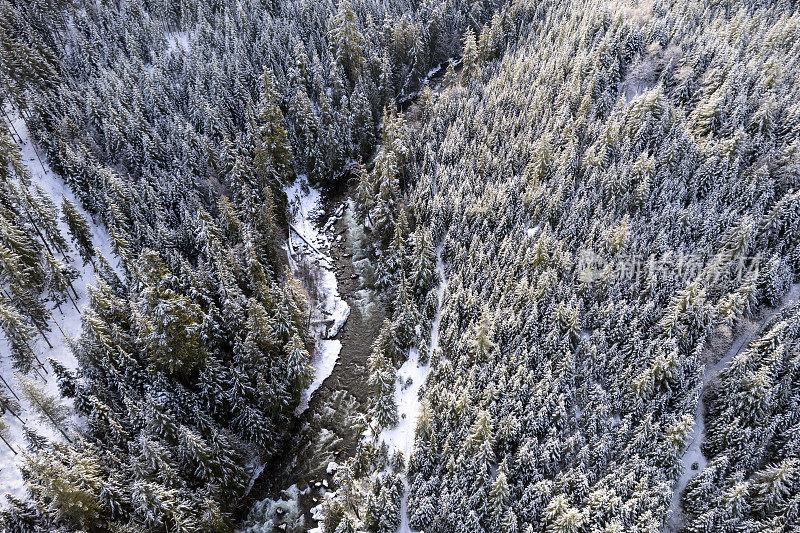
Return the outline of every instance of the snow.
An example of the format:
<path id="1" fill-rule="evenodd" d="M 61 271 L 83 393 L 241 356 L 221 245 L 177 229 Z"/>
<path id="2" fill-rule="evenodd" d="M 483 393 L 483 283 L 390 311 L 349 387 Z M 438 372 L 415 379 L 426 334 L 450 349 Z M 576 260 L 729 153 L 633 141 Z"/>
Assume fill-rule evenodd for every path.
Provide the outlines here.
<path id="1" fill-rule="evenodd" d="M 278 530 L 298 531 L 304 524 L 303 514 L 299 504 L 299 497 L 310 492 L 310 486 L 302 491 L 294 484 L 281 492 L 280 496 L 277 500 L 267 499 L 255 503 L 250 512 L 250 525 L 245 526 L 239 533 L 271 533 Z"/>
<path id="2" fill-rule="evenodd" d="M 646 81 L 630 81 L 623 84 L 622 91 L 626 103 L 629 103 L 638 98 L 655 87 L 655 82 L 648 80 Z"/>
<path id="3" fill-rule="evenodd" d="M 395 427 L 384 429 L 379 436 L 379 440 L 387 444 L 390 456 L 400 451 L 407 466 L 413 449 L 417 422 L 422 407 L 419 397 L 420 388 L 425 382 L 430 372 L 430 364 L 422 365 L 419 361 L 419 350 L 414 348 L 409 351 L 409 357 L 398 371 L 397 381 L 395 386 L 394 399 L 398 408 L 399 421 Z M 437 309 L 431 327 L 431 334 L 428 347 L 428 353 L 432 354 L 439 346 L 439 329 L 441 318 L 442 303 L 447 285 L 444 268 L 441 256 L 442 252 L 442 244 L 437 247 L 436 258 L 436 269 L 441 280 L 437 290 L 438 302 Z M 402 479 L 405 488 L 401 500 L 401 507 L 400 512 L 401 522 L 398 533 L 407 533 L 411 531 L 408 521 L 408 512 L 407 505 L 409 486 L 407 477 L 403 474 Z"/>
<path id="4" fill-rule="evenodd" d="M 180 48 L 181 49 L 187 52 L 191 50 L 188 32 L 184 31 L 178 31 L 176 32 L 168 32 L 165 36 L 167 40 L 168 49 L 167 52 L 170 53 Z"/>
<path id="5" fill-rule="evenodd" d="M 690 479 L 704 470 L 707 464 L 707 459 L 702 452 L 701 448 L 705 435 L 705 422 L 704 418 L 705 410 L 703 394 L 706 389 L 738 354 L 758 335 L 772 318 L 788 306 L 800 300 L 800 284 L 794 284 L 784 299 L 783 303 L 771 312 L 756 326 L 747 328 L 733 343 L 725 356 L 712 366 L 704 371 L 701 381 L 699 397 L 693 414 L 695 422 L 689 435 L 689 443 L 681 459 L 681 474 L 674 488 L 669 510 L 669 514 L 664 530 L 668 532 L 682 530 L 682 515 L 680 505 L 681 496 Z M 698 468 L 693 470 L 691 466 L 697 462 Z"/>
<path id="6" fill-rule="evenodd" d="M 315 351 L 311 362 L 314 369 L 314 378 L 311 384 L 301 392 L 301 400 L 295 411 L 295 415 L 300 415 L 308 408 L 310 399 L 313 394 L 322 384 L 333 371 L 341 350 L 341 342 L 338 340 L 317 339 L 316 344 Z"/>
<path id="7" fill-rule="evenodd" d="M 245 496 L 249 495 L 256 481 L 260 476 L 265 468 L 266 464 L 254 463 L 250 465 L 251 474 L 247 489 L 245 493 Z"/>
<path id="8" fill-rule="evenodd" d="M 403 456 L 406 465 L 408 464 L 413 448 L 417 422 L 421 409 L 419 394 L 420 387 L 425 383 L 430 372 L 430 364 L 421 365 L 419 361 L 419 353 L 417 349 L 411 349 L 408 358 L 399 370 L 395 387 L 394 398 L 398 409 L 399 421 L 395 427 L 384 429 L 378 437 L 379 441 L 386 442 L 390 456 L 399 451 Z M 428 354 L 433 354 L 439 347 L 439 332 L 444 294 L 448 284 L 442 258 L 443 241 L 436 248 L 436 268 L 440 281 L 437 291 L 437 308 L 431 326 L 431 331 L 428 348 Z M 411 533 L 408 517 L 408 501 L 409 485 L 407 474 L 401 476 L 404 489 L 401 499 L 399 533 Z M 434 196 L 438 195 L 438 184 L 435 180 L 432 187 Z M 412 383 L 406 386 L 410 377 Z"/>
<path id="9" fill-rule="evenodd" d="M 442 63 L 439 63 L 438 65 L 431 69 L 427 72 L 425 80 L 423 83 L 424 84 L 440 71 L 442 67 Z"/>
<path id="10" fill-rule="evenodd" d="M 320 190 L 309 186 L 305 176 L 299 176 L 294 184 L 286 188 L 292 219 L 288 243 L 290 263 L 293 273 L 303 284 L 309 294 L 312 307 L 310 320 L 311 332 L 315 340 L 315 347 L 311 362 L 314 372 L 313 382 L 301 394 L 301 400 L 295 412 L 298 416 L 307 409 L 311 397 L 333 370 L 341 350 L 341 341 L 334 339 L 350 315 L 350 306 L 340 297 L 332 259 L 330 255 L 331 233 L 334 224 L 344 209 L 341 205 L 335 214 L 320 229 L 316 223 L 324 216 Z"/>
<path id="11" fill-rule="evenodd" d="M 324 514 L 323 509 L 321 504 L 320 504 L 311 509 L 310 512 L 312 516 L 313 519 L 318 522 L 323 520 L 324 518 Z"/>
<path id="12" fill-rule="evenodd" d="M 322 503 L 310 509 L 310 511 L 313 520 L 321 524 L 325 516 Z M 321 525 L 316 527 L 308 530 L 308 533 L 322 533 L 322 529 Z"/>
<path id="13" fill-rule="evenodd" d="M 166 32 L 164 35 L 167 47 L 164 55 L 168 55 L 174 53 L 184 53 L 188 55 L 192 49 L 190 41 L 190 34 L 186 31 L 176 31 L 172 32 Z M 153 63 L 147 63 L 143 66 L 147 72 L 152 75 L 155 68 Z"/>
<path id="14" fill-rule="evenodd" d="M 416 424 L 421 410 L 421 403 L 419 399 L 419 390 L 424 383 L 430 371 L 430 365 L 422 365 L 419 360 L 419 349 L 412 348 L 407 359 L 398 371 L 394 395 L 394 399 L 398 409 L 399 421 L 396 426 L 384 429 L 378 438 L 388 445 L 390 453 L 401 451 L 407 465 L 413 448 Z M 441 304 L 446 284 L 443 280 L 438 289 L 439 306 L 432 322 L 428 353 L 432 353 L 439 345 L 439 325 L 441 318 Z M 437 270 L 444 280 L 444 271 L 441 259 L 441 249 L 437 253 Z"/>
<path id="15" fill-rule="evenodd" d="M 425 77 L 419 83 L 419 87 L 422 88 L 429 85 L 433 78 L 439 74 L 444 64 L 448 64 L 452 61 L 457 65 L 461 60 L 455 60 L 451 57 L 444 62 L 436 65 L 427 72 Z M 406 94 L 399 98 L 397 103 L 400 105 L 413 101 L 419 96 L 419 91 L 413 91 L 413 92 Z M 410 76 L 408 76 L 400 92 L 403 93 L 411 80 Z M 377 146 L 376 154 L 380 151 L 381 146 Z"/>
<path id="16" fill-rule="evenodd" d="M 22 160 L 32 179 L 59 208 L 62 201 L 62 195 L 74 203 L 90 225 L 94 244 L 115 267 L 115 263 L 109 237 L 104 228 L 94 222 L 82 208 L 79 202 L 61 177 L 53 173 L 46 162 L 40 160 L 24 121 L 14 109 L 7 107 L 6 111 L 9 117 L 21 151 Z M 73 371 L 77 366 L 77 362 L 68 345 L 67 338 L 77 339 L 81 332 L 81 316 L 69 300 L 61 305 L 61 310 L 53 309 L 50 321 L 51 331 L 46 335 L 52 345 L 52 349 L 39 337 L 32 349 L 46 366 L 45 382 L 33 372 L 30 377 L 50 395 L 59 396 L 57 384 L 46 360 L 51 357 Z M 25 449 L 27 443 L 24 437 L 24 427 L 28 427 L 44 437 L 54 440 L 62 440 L 63 436 L 48 424 L 43 423 L 27 403 L 18 388 L 15 374 L 11 366 L 10 351 L 5 339 L 0 332 L 0 373 L 20 398 L 20 420 L 9 414 L 4 417 L 9 425 L 9 442 L 19 452 Z M 18 467 L 22 461 L 22 453 L 16 455 L 0 441 L 0 494 L 9 493 L 19 498 L 26 498 L 26 493 Z M 82 260 L 74 249 L 70 249 L 68 254 L 72 265 L 81 275 L 72 283 L 78 295 L 76 302 L 78 309 L 83 310 L 88 304 L 87 286 L 95 281 L 95 273 L 91 264 L 82 265 Z M 65 238 L 70 241 L 66 225 L 59 218 L 58 226 Z M 124 279 L 122 272 L 115 268 L 120 277 Z M 64 400 L 69 406 L 71 402 Z"/>
<path id="17" fill-rule="evenodd" d="M 407 464 L 414 444 L 414 432 L 421 408 L 420 402 L 418 398 L 419 389 L 427 377 L 429 370 L 429 365 L 420 365 L 418 349 L 411 349 L 408 358 L 398 371 L 394 395 L 394 399 L 398 408 L 399 422 L 395 427 L 385 429 L 381 434 L 381 439 L 389 445 L 390 453 L 398 450 L 402 452 Z M 410 378 L 411 384 L 405 388 L 405 385 Z"/>
<path id="18" fill-rule="evenodd" d="M 621 84 L 621 92 L 626 103 L 629 103 L 652 89 L 656 84 L 661 63 L 660 58 L 660 54 L 647 54 L 636 62 L 628 71 L 624 79 Z"/>

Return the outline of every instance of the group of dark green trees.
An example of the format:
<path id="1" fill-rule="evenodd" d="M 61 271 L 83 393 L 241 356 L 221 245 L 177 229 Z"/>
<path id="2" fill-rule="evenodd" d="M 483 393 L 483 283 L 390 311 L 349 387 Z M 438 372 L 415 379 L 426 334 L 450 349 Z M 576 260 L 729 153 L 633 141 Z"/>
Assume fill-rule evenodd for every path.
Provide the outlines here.
<path id="1" fill-rule="evenodd" d="M 310 376 L 307 300 L 287 271 L 282 247 L 288 215 L 284 190 L 299 174 L 322 186 L 357 176 L 359 216 L 380 243 L 376 281 L 392 310 L 368 360 L 372 433 L 396 423 L 396 369 L 414 346 L 431 366 L 409 464 L 365 439 L 336 475 L 336 490 L 324 506 L 324 532 L 394 531 L 405 517 L 413 529 L 430 532 L 656 532 L 678 511 L 686 531 L 764 532 L 800 529 L 800 345 L 797 307 L 784 301 L 800 270 L 800 11 L 796 2 L 543 0 L 164 1 L 4 0 L 0 2 L 0 95 L 3 110 L 23 117 L 46 161 L 70 186 L 93 222 L 70 202 L 48 198 L 24 169 L 11 129 L 0 126 L 0 325 L 23 386 L 51 368 L 82 422 L 75 427 L 31 387 L 65 436 L 54 444 L 29 433 L 23 473 L 31 499 L 8 499 L 1 526 L 10 531 L 229 531 L 245 503 L 254 465 L 275 456 Z M 74 304 L 78 264 L 67 259 L 69 246 L 96 272 L 80 338 L 71 342 L 78 370 L 37 359 L 34 339 L 47 337 L 50 309 Z M 679 510 L 670 506 L 699 395 L 706 405 L 703 452 L 709 463 L 688 482 Z M 729 348 L 719 343 L 778 305 L 785 305 L 711 385 L 703 382 L 704 370 Z M 438 350 L 424 354 L 437 306 L 436 247 L 447 271 Z M 105 225 L 116 257 L 105 258 L 92 247 L 91 222 Z M 439 88 L 422 83 L 437 67 L 444 71 Z M 13 402 L 2 392 L 0 412 L 13 417 Z"/>
<path id="2" fill-rule="evenodd" d="M 310 381 L 307 301 L 287 270 L 282 246 L 287 219 L 284 187 L 302 173 L 315 185 L 331 185 L 367 165 L 381 139 L 381 122 L 396 118 L 395 103 L 415 93 L 430 70 L 459 52 L 462 32 L 481 27 L 496 7 L 491 0 L 289 1 L 3 0 L 0 4 L 0 101 L 4 111 L 23 118 L 48 166 L 71 187 L 90 221 L 69 201 L 57 206 L 42 193 L 21 165 L 12 132 L 0 127 L 0 234 L 0 321 L 18 371 L 33 375 L 46 366 L 33 352 L 34 338 L 47 336 L 50 307 L 71 304 L 76 269 L 66 258 L 67 237 L 59 233 L 55 222 L 62 216 L 76 250 L 97 274 L 89 289 L 89 304 L 82 312 L 82 335 L 70 344 L 79 364 L 75 373 L 52 361 L 63 397 L 71 398 L 82 423 L 64 430 L 64 441 L 52 444 L 30 433 L 23 470 L 31 501 L 9 500 L 1 513 L 6 530 L 228 531 L 244 503 L 254 463 L 269 461 L 284 438 L 301 391 Z M 92 222 L 103 224 L 110 236 L 115 258 L 98 257 L 89 234 Z"/>
<path id="3" fill-rule="evenodd" d="M 797 439 L 800 347 L 797 335 L 797 307 L 784 299 L 800 273 L 800 84 L 795 73 L 800 55 L 800 12 L 795 2 L 660 0 L 649 2 L 510 1 L 480 28 L 465 32 L 461 57 L 448 68 L 440 91 L 422 92 L 421 117 L 404 152 L 388 128 L 374 170 L 362 183 L 366 219 L 385 239 L 378 272 L 397 301 L 387 335 L 376 340 L 372 372 L 376 404 L 371 416 L 379 428 L 397 420 L 384 359 L 424 340 L 435 304 L 435 282 L 411 282 L 417 269 L 405 254 L 399 263 L 396 251 L 412 245 L 402 230 L 407 212 L 413 214 L 414 237 L 441 246 L 447 284 L 442 312 L 440 350 L 428 355 L 433 368 L 422 392 L 423 409 L 410 462 L 405 466 L 366 439 L 353 459 L 338 470 L 339 489 L 327 502 L 323 532 L 394 531 L 400 519 L 399 475 L 407 475 L 409 527 L 427 532 L 541 532 L 580 533 L 662 531 L 671 513 L 682 513 L 681 527 L 690 532 L 791 531 L 800 527 L 800 468 Z M 699 394 L 704 394 L 706 428 L 701 451 L 708 460 L 671 507 L 688 439 Z M 717 380 L 706 385 L 703 371 L 722 357 L 738 337 L 778 306 L 785 306 L 739 354 Z M 416 316 L 423 327 L 411 342 L 398 344 L 406 316 Z M 411 120 L 406 116 L 384 120 L 384 125 Z"/>

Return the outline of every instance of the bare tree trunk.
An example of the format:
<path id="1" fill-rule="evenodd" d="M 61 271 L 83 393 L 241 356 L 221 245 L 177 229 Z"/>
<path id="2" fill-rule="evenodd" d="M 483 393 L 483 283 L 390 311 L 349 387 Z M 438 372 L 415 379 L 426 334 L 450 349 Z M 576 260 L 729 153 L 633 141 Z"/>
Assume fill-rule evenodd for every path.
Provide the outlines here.
<path id="1" fill-rule="evenodd" d="M 9 412 L 22 423 L 24 424 L 25 423 L 20 417 L 11 407 L 8 403 L 7 401 L 3 400 L 2 403 L 3 409 Z"/>
<path id="2" fill-rule="evenodd" d="M 289 224 L 290 229 L 294 231 L 296 235 L 302 239 L 308 246 L 318 254 L 323 256 L 325 255 L 321 252 L 304 237 L 292 224 Z"/>
<path id="3" fill-rule="evenodd" d="M 43 330 L 39 325 L 34 323 L 35 326 L 50 349 L 54 348 L 53 347 L 53 346 L 48 339 Z"/>
<path id="4" fill-rule="evenodd" d="M 13 389 L 8 383 L 2 375 L 1 373 L 0 376 L 0 380 L 4 383 L 6 387 L 17 400 L 17 401 L 21 401 L 20 397 L 19 397 Z"/>
<path id="5" fill-rule="evenodd" d="M 44 171 L 45 175 L 50 175 L 42 160 L 35 143 L 33 138 L 29 138 L 31 145 L 43 171 Z M 28 125 L 30 118 L 25 119 L 26 126 L 30 133 L 30 128 Z"/>
<path id="6" fill-rule="evenodd" d="M 63 330 L 59 323 L 55 320 L 53 320 L 53 322 L 56 326 L 62 335 L 64 339 L 68 339 L 67 335 L 66 334 Z"/>
<path id="7" fill-rule="evenodd" d="M 4 106 L 2 106 L 2 112 L 9 127 L 12 132 L 12 140 L 15 134 L 17 138 L 17 142 L 22 143 L 22 141 L 21 137 L 14 126 L 13 123 L 10 118 L 7 114 L 5 110 Z"/>
<path id="8" fill-rule="evenodd" d="M 6 445 L 14 454 L 15 455 L 17 455 L 17 452 L 5 438 L 0 433 L 0 440 L 2 440 Z"/>
<path id="9" fill-rule="evenodd" d="M 68 291 L 66 293 L 74 307 L 77 312 L 80 313 L 80 310 L 76 303 L 71 294 L 70 295 Z M 70 282 L 70 288 L 72 288 L 74 293 L 75 292 L 74 288 L 72 286 Z M 76 292 L 76 296 L 77 298 L 77 294 Z"/>

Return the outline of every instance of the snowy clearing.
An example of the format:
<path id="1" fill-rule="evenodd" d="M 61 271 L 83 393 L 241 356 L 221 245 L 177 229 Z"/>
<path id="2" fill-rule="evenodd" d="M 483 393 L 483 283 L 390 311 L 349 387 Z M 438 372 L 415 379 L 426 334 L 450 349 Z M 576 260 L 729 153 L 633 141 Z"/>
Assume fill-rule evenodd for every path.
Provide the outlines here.
<path id="1" fill-rule="evenodd" d="M 9 493 L 19 498 L 26 498 L 26 492 L 18 466 L 22 463 L 22 450 L 27 449 L 24 431 L 26 427 L 51 440 L 62 440 L 63 436 L 52 426 L 42 422 L 20 392 L 16 376 L 11 366 L 9 348 L 4 337 L 0 333 L 0 373 L 20 399 L 20 419 L 13 416 L 4 417 L 9 425 L 9 443 L 18 452 L 16 456 L 5 444 L 0 443 L 0 494 Z M 62 178 L 52 172 L 47 163 L 40 159 L 24 121 L 14 109 L 6 108 L 12 123 L 12 132 L 19 136 L 18 142 L 24 163 L 32 179 L 57 206 L 61 205 L 62 195 L 75 204 L 80 212 L 90 224 L 93 243 L 111 263 L 121 278 L 122 274 L 116 266 L 109 237 L 104 228 L 96 223 L 87 214 Z M 34 373 L 30 377 L 47 393 L 59 397 L 57 384 L 47 359 L 52 358 L 71 370 L 76 369 L 77 361 L 69 348 L 67 338 L 77 339 L 81 332 L 81 313 L 68 301 L 52 311 L 52 316 L 49 322 L 51 330 L 47 336 L 52 348 L 39 336 L 33 349 L 46 368 L 45 382 Z M 95 281 L 95 273 L 92 264 L 84 265 L 76 250 L 69 248 L 70 264 L 79 271 L 79 277 L 72 283 L 79 297 L 75 301 L 81 311 L 88 305 L 87 286 Z M 59 219 L 58 228 L 69 242 L 66 224 Z"/>
<path id="2" fill-rule="evenodd" d="M 338 286 L 330 253 L 331 237 L 329 233 L 334 223 L 344 209 L 340 207 L 320 229 L 316 223 L 323 215 L 320 191 L 308 185 L 306 176 L 299 176 L 294 184 L 286 189 L 292 221 L 288 241 L 289 258 L 293 274 L 302 282 L 309 296 L 311 306 L 310 329 L 315 341 L 315 348 L 310 362 L 315 372 L 313 382 L 301 394 L 301 400 L 294 414 L 299 415 L 307 409 L 310 398 L 332 372 L 338 359 L 342 342 L 334 339 L 350 315 L 350 307 L 339 295 Z"/>

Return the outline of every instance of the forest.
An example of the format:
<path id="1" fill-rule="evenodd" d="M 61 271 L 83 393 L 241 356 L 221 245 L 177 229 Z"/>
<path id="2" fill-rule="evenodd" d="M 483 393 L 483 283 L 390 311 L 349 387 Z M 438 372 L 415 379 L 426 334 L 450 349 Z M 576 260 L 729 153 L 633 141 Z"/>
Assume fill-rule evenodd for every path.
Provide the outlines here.
<path id="1" fill-rule="evenodd" d="M 0 530 L 11 532 L 176 532 L 455 533 L 776 532 L 800 530 L 800 77 L 800 3 L 790 0 L 0 0 Z"/>

